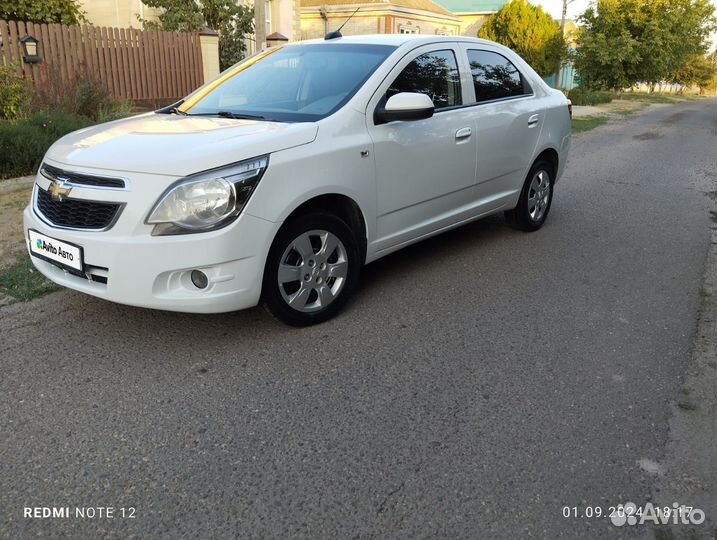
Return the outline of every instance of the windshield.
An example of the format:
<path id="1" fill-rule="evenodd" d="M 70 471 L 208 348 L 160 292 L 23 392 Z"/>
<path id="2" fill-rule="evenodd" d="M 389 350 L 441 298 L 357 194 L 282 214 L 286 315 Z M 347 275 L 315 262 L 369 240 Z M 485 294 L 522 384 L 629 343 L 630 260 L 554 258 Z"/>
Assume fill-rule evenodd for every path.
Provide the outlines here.
<path id="1" fill-rule="evenodd" d="M 190 115 L 218 115 L 238 118 L 242 117 L 291 122 L 312 121 L 320 120 L 336 111 L 350 99 L 380 64 L 396 49 L 392 46 L 376 45 L 323 43 L 291 46 L 278 49 L 272 49 L 228 70 L 212 85 L 188 98 L 181 111 Z"/>

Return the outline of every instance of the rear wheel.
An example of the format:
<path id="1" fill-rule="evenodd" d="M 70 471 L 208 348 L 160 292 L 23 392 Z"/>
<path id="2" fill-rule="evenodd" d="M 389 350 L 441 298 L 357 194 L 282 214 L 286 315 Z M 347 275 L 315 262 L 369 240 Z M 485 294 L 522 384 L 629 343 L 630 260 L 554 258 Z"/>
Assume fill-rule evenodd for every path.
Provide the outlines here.
<path id="1" fill-rule="evenodd" d="M 273 242 L 265 268 L 262 293 L 263 303 L 275 317 L 287 324 L 295 326 L 306 326 L 323 322 L 334 316 L 344 305 L 355 287 L 360 269 L 359 253 L 355 236 L 347 224 L 336 216 L 324 213 L 309 213 L 291 220 L 284 225 Z"/>
<path id="2" fill-rule="evenodd" d="M 554 166 L 546 160 L 539 160 L 532 167 L 523 186 L 518 204 L 515 209 L 505 212 L 506 219 L 509 225 L 517 229 L 527 231 L 534 231 L 540 228 L 546 220 L 552 203 L 554 178 Z"/>

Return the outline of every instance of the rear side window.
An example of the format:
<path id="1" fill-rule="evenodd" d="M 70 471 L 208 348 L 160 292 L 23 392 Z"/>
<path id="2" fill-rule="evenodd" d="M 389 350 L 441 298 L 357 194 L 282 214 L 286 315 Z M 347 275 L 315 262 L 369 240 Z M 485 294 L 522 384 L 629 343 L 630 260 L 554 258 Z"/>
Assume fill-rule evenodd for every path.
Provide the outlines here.
<path id="1" fill-rule="evenodd" d="M 455 55 L 452 50 L 441 50 L 424 54 L 419 56 L 409 63 L 392 83 L 387 93 L 388 97 L 401 92 L 417 92 L 426 94 L 433 100 L 436 110 L 443 108 L 461 105 L 462 101 L 459 72 Z"/>
<path id="2" fill-rule="evenodd" d="M 475 89 L 477 102 L 482 102 L 519 96 L 531 93 L 530 88 L 515 65 L 502 55 L 493 52 L 478 50 L 468 50 L 468 57 Z"/>

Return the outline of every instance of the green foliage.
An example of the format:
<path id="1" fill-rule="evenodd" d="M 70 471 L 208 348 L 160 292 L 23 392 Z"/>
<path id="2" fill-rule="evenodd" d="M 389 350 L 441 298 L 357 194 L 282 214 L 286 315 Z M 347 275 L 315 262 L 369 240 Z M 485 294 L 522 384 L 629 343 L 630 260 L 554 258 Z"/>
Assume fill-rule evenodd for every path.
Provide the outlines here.
<path id="1" fill-rule="evenodd" d="M 0 268 L 0 293 L 10 297 L 16 301 L 26 301 L 60 289 L 58 286 L 44 278 L 33 266 L 29 256 L 25 250 L 18 254 L 18 261 L 14 264 L 5 268 Z"/>
<path id="2" fill-rule="evenodd" d="M 14 119 L 19 116 L 23 108 L 27 103 L 29 98 L 28 85 L 21 76 L 17 74 L 15 65 L 0 65 L 0 119 Z"/>
<path id="3" fill-rule="evenodd" d="M 1 0 L 0 5 L 0 19 L 22 21 L 29 21 L 35 23 L 59 23 L 69 25 L 75 25 L 87 22 L 86 16 L 78 0 Z"/>
<path id="4" fill-rule="evenodd" d="M 42 111 L 63 111 L 86 117 L 96 122 L 103 122 L 129 116 L 134 112 L 131 103 L 115 99 L 108 90 L 104 83 L 94 78 L 87 78 L 64 80 L 57 74 L 55 75 L 51 73 L 44 85 L 34 87 L 31 110 L 35 112 Z"/>
<path id="5" fill-rule="evenodd" d="M 580 106 L 593 106 L 599 104 L 610 103 L 613 99 L 614 95 L 612 92 L 602 91 L 594 91 L 585 89 L 578 87 L 569 91 L 568 98 L 572 101 L 573 105 Z"/>
<path id="6" fill-rule="evenodd" d="M 49 147 L 59 138 L 66 134 L 94 123 L 90 119 L 63 111 L 35 113 L 21 120 L 0 122 L 0 178 L 6 178 L 32 174 L 38 167 L 42 158 Z"/>
<path id="7" fill-rule="evenodd" d="M 716 74 L 715 66 L 707 57 L 698 54 L 688 57 L 683 66 L 676 71 L 671 78 L 671 82 L 677 83 L 686 87 L 695 86 L 699 87 L 701 92 L 708 88 L 712 80 Z"/>
<path id="8" fill-rule="evenodd" d="M 124 118 L 137 114 L 133 106 L 130 102 L 113 100 L 100 105 L 94 118 L 99 123 L 107 122 Z"/>
<path id="9" fill-rule="evenodd" d="M 132 115 L 134 111 L 131 103 L 114 99 L 104 85 L 96 80 L 88 79 L 63 83 L 56 78 L 54 83 L 52 77 L 45 87 L 36 89 L 31 106 L 34 112 L 23 118 L 19 118 L 13 121 L 0 121 L 0 178 L 4 178 L 31 174 L 35 171 L 48 148 L 58 139 L 68 133 L 93 124 L 114 120 Z"/>
<path id="10" fill-rule="evenodd" d="M 478 37 L 498 42 L 518 52 L 542 77 L 556 72 L 566 57 L 566 48 L 560 25 L 549 16 L 541 7 L 532 5 L 526 0 L 512 0 L 499 11 L 488 19 L 478 32 Z"/>
<path id="11" fill-rule="evenodd" d="M 682 102 L 688 99 L 687 96 L 679 96 L 673 93 L 641 92 L 629 91 L 631 92 L 623 92 L 620 97 L 621 100 L 643 102 L 650 103 L 671 104 Z"/>
<path id="12" fill-rule="evenodd" d="M 244 58 L 246 51 L 245 34 L 252 34 L 254 31 L 254 13 L 253 9 L 243 8 L 241 5 L 242 9 L 236 20 L 222 25 L 219 30 L 219 50 L 220 70 L 224 70 L 230 67 Z"/>
<path id="13" fill-rule="evenodd" d="M 133 115 L 133 107 L 131 103 L 114 99 L 105 85 L 97 80 L 88 79 L 79 82 L 70 95 L 71 100 L 64 109 L 75 114 L 87 117 L 97 122 L 104 122 Z"/>
<path id="14" fill-rule="evenodd" d="M 146 27 L 174 31 L 199 31 L 206 27 L 216 30 L 219 34 L 219 46 L 220 66 L 222 70 L 241 60 L 246 52 L 244 36 L 253 33 L 253 9 L 249 8 L 234 0 L 167 0 L 145 0 L 144 4 L 151 7 L 162 9 L 158 23 L 142 20 Z"/>
<path id="15" fill-rule="evenodd" d="M 652 84 L 671 79 L 692 54 L 705 54 L 709 33 L 715 26 L 714 9 L 709 0 L 597 0 L 597 6 L 590 6 L 580 18 L 581 26 L 578 32 L 575 62 L 581 85 L 593 88 L 609 88 L 617 90 L 642 82 Z"/>

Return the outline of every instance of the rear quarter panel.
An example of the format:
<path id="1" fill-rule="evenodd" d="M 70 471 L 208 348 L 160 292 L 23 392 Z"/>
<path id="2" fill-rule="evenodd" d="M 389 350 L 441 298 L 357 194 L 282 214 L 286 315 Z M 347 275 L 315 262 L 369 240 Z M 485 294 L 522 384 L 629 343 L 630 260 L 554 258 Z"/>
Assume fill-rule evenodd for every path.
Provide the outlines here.
<path id="1" fill-rule="evenodd" d="M 544 98 L 545 102 L 545 121 L 540 143 L 536 153 L 536 156 L 549 148 L 555 149 L 558 153 L 559 157 L 559 163 L 556 180 L 560 179 L 565 168 L 569 152 L 571 140 L 571 121 L 568 109 L 568 102 L 566 97 L 559 90 L 551 90 L 550 94 Z"/>

